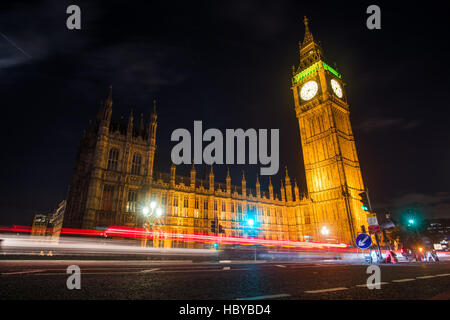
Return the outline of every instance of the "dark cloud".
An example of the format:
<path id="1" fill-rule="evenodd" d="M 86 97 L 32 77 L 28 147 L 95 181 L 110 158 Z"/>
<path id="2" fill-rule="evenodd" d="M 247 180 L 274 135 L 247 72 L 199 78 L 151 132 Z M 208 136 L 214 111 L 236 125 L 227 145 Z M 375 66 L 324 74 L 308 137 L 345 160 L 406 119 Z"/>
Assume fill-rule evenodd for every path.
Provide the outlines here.
<path id="1" fill-rule="evenodd" d="M 401 118 L 376 117 L 372 117 L 364 121 L 357 127 L 366 133 L 380 130 L 384 131 L 389 130 L 398 130 L 405 131 L 415 129 L 419 127 L 423 123 L 419 120 L 413 119 L 413 120 Z"/>
<path id="2" fill-rule="evenodd" d="M 399 214 L 411 210 L 424 217 L 433 218 L 450 217 L 450 192 L 438 192 L 433 194 L 413 193 L 404 194 L 394 199 L 388 206 L 392 212 Z"/>

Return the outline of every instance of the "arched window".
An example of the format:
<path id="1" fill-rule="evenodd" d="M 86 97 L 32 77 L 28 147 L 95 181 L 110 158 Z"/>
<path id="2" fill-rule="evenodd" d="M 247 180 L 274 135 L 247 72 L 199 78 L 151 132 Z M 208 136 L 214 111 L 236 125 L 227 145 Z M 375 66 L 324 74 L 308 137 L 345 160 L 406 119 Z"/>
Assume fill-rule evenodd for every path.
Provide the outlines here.
<path id="1" fill-rule="evenodd" d="M 128 192 L 128 196 L 127 200 L 126 209 L 127 212 L 136 212 L 137 204 L 137 191 L 135 190 L 129 190 Z"/>
<path id="2" fill-rule="evenodd" d="M 108 211 L 112 210 L 112 205 L 113 197 L 114 187 L 110 185 L 104 185 L 102 197 L 101 202 L 101 210 Z"/>
<path id="3" fill-rule="evenodd" d="M 137 175 L 139 175 L 141 170 L 141 165 L 142 159 L 140 154 L 139 153 L 135 153 L 133 156 L 132 162 L 132 166 L 131 173 Z"/>
<path id="4" fill-rule="evenodd" d="M 117 171 L 118 165 L 119 154 L 119 150 L 115 148 L 111 148 L 109 152 L 108 163 L 108 170 L 113 170 Z"/>

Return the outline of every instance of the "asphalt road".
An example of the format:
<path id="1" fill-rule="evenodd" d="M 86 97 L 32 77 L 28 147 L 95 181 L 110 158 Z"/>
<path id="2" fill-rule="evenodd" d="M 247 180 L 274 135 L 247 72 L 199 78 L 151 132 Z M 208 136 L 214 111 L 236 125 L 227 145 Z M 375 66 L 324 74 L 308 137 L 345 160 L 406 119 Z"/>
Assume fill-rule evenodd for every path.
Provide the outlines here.
<path id="1" fill-rule="evenodd" d="M 0 264 L 0 299 L 186 299 L 450 299 L 450 263 L 413 263 L 381 266 L 381 289 L 367 289 L 367 265 L 336 263 L 253 263 L 249 262 L 197 263 L 170 261 L 165 262 L 135 261 L 74 261 L 2 260 Z M 66 284 L 67 279 L 70 275 L 66 273 L 67 266 L 76 264 L 81 268 L 81 290 L 68 290 Z"/>

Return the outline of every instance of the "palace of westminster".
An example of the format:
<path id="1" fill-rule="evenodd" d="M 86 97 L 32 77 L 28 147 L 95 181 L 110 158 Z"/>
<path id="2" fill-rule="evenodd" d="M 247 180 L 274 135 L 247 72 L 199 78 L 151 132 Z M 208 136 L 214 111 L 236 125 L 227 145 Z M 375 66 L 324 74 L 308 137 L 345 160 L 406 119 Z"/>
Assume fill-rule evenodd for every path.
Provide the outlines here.
<path id="1" fill-rule="evenodd" d="M 211 222 L 215 221 L 224 231 L 218 235 L 235 236 L 255 236 L 266 239 L 305 241 L 324 241 L 331 238 L 338 242 L 352 243 L 363 225 L 367 226 L 367 217 L 361 206 L 359 193 L 365 191 L 349 116 L 349 108 L 340 73 L 325 63 L 321 46 L 314 38 L 309 29 L 306 17 L 304 40 L 300 42 L 300 59 L 298 67 L 293 69 L 292 89 L 299 126 L 306 178 L 307 194 L 301 196 L 297 184 L 292 182 L 286 170 L 279 192 L 275 192 L 270 181 L 267 191 L 262 191 L 257 177 L 255 189 L 247 187 L 244 173 L 239 186 L 233 186 L 228 172 L 224 185 L 215 181 L 212 166 L 207 181 L 197 179 L 194 165 L 188 177 L 177 176 L 174 164 L 168 174 L 154 172 L 157 124 L 156 106 L 147 122 L 142 117 L 136 125 L 132 113 L 127 123 L 117 123 L 111 120 L 113 102 L 111 92 L 100 108 L 95 121 L 91 122 L 80 143 L 68 195 L 63 227 L 91 229 L 113 226 L 135 227 L 142 228 L 145 221 L 155 230 L 179 233 L 211 234 Z M 152 210 L 153 220 L 144 219 L 142 212 L 153 201 L 160 207 L 158 217 Z M 192 245 L 169 241 L 158 241 L 161 246 L 167 247 Z M 251 216 L 257 234 L 249 234 L 248 222 Z M 328 236 L 324 236 L 323 228 L 327 229 Z"/>

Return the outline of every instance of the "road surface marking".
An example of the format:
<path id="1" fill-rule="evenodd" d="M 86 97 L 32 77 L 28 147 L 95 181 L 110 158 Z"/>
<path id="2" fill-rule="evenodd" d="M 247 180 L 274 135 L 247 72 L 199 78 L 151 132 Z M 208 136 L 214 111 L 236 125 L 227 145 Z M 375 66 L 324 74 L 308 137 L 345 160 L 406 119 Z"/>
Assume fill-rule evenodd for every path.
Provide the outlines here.
<path id="1" fill-rule="evenodd" d="M 392 280 L 392 282 L 403 282 L 414 281 L 417 279 L 408 278 L 406 279 Z"/>
<path id="2" fill-rule="evenodd" d="M 271 299 L 287 297 L 291 296 L 290 294 L 286 294 L 282 293 L 284 294 L 267 295 L 263 296 L 250 297 L 244 298 L 239 298 L 235 300 L 256 300 Z"/>
<path id="3" fill-rule="evenodd" d="M 378 285 L 382 285 L 389 284 L 388 282 L 380 282 L 376 283 L 366 284 L 356 285 L 356 287 L 366 287 L 371 286 L 369 287 L 374 287 Z"/>
<path id="4" fill-rule="evenodd" d="M 320 293 L 336 291 L 346 290 L 349 288 L 343 287 L 339 287 L 337 288 L 323 289 L 317 290 L 305 291 L 305 293 Z"/>
<path id="5" fill-rule="evenodd" d="M 223 267 L 223 270 L 230 270 L 232 268 L 228 267 Z"/>
<path id="6" fill-rule="evenodd" d="M 153 268 L 151 269 L 139 271 L 142 273 L 147 273 L 155 271 L 160 270 L 160 268 Z"/>
<path id="7" fill-rule="evenodd" d="M 282 265 L 275 265 L 278 267 L 282 268 L 286 268 L 286 266 Z"/>
<path id="8" fill-rule="evenodd" d="M 436 276 L 432 276 L 431 275 L 427 276 L 421 276 L 415 278 L 417 279 L 424 279 L 433 278 Z"/>
<path id="9" fill-rule="evenodd" d="M 219 263 L 231 263 L 231 260 L 220 260 Z"/>
<path id="10" fill-rule="evenodd" d="M 45 271 L 47 270 L 44 269 L 40 270 L 31 270 L 15 272 L 2 273 L 2 275 L 8 275 L 25 274 L 36 273 Z"/>
<path id="11" fill-rule="evenodd" d="M 448 274 L 439 274 L 435 276 L 438 277 L 449 276 L 450 274 L 450 273 L 446 273 Z"/>

